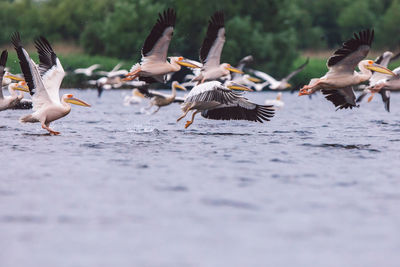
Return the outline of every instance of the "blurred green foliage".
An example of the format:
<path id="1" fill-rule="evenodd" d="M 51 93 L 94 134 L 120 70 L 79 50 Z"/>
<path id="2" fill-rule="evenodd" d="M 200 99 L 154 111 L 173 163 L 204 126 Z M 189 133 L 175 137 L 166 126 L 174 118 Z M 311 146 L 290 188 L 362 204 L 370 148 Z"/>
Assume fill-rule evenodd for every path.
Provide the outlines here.
<path id="1" fill-rule="evenodd" d="M 8 44 L 10 36 L 16 30 L 21 32 L 25 44 L 43 34 L 53 42 L 72 42 L 82 47 L 87 54 L 104 56 L 115 61 L 119 58 L 132 63 L 140 59 L 140 49 L 146 37 L 156 20 L 158 13 L 171 6 L 177 10 L 177 21 L 175 34 L 169 51 L 170 55 L 180 55 L 197 60 L 199 49 L 205 34 L 209 17 L 217 10 L 223 10 L 225 14 L 227 39 L 221 61 L 234 64 L 245 55 L 252 54 L 255 59 L 253 66 L 262 69 L 280 78 L 301 61 L 299 50 L 331 49 L 338 46 L 343 40 L 351 36 L 353 32 L 366 28 L 375 27 L 376 35 L 374 49 L 387 49 L 396 50 L 400 41 L 400 0 L 261 0 L 245 1 L 225 0 L 215 1 L 193 0 L 167 0 L 163 1 L 147 0 L 4 0 L 0 2 L 0 45 Z M 84 66 L 88 66 L 91 61 L 88 59 L 80 61 Z M 308 69 L 313 69 L 312 60 Z"/>

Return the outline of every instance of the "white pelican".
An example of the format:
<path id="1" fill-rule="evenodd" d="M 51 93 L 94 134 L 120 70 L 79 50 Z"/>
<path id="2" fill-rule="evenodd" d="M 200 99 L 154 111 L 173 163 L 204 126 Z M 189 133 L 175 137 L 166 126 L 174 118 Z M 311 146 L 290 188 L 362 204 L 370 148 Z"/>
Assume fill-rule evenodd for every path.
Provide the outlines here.
<path id="1" fill-rule="evenodd" d="M 355 100 L 356 100 L 353 89 L 353 86 L 369 80 L 372 75 L 372 71 L 393 75 L 395 74 L 388 69 L 375 63 L 371 60 L 362 60 L 368 55 L 374 36 L 374 30 L 365 30 L 353 35 L 354 37 L 344 42 L 341 48 L 336 51 L 329 59 L 327 62 L 327 66 L 329 70 L 323 77 L 316 79 L 312 79 L 308 85 L 306 85 L 300 90 L 299 95 L 309 95 L 320 89 L 327 100 L 331 101 L 338 109 L 357 107 Z M 355 69 L 358 65 L 360 72 L 356 72 Z"/>
<path id="2" fill-rule="evenodd" d="M 123 74 L 122 75 L 118 75 L 107 77 L 102 77 L 97 80 L 95 85 L 96 85 L 98 93 L 98 97 L 101 97 L 103 90 L 109 90 L 113 88 L 119 88 L 124 84 L 123 77 L 125 77 Z"/>
<path id="3" fill-rule="evenodd" d="M 179 100 L 176 101 L 176 89 L 178 89 L 186 91 L 186 88 L 179 84 L 178 82 L 174 81 L 171 86 L 171 95 L 161 94 L 163 93 L 156 92 L 153 90 L 142 89 L 140 90 L 144 95 L 146 97 L 150 98 L 150 106 L 145 109 L 149 109 L 154 106 L 157 106 L 157 109 L 152 113 L 154 114 L 159 111 L 160 108 L 171 104 L 174 102 L 182 102 Z"/>
<path id="4" fill-rule="evenodd" d="M 231 79 L 230 80 L 235 83 L 244 85 L 251 88 L 256 86 L 256 83 L 260 83 L 261 81 L 260 79 L 253 77 L 248 74 L 242 74 L 235 72 L 234 71 L 231 75 Z M 252 62 L 254 58 L 250 55 L 241 59 L 236 67 L 236 69 L 237 69 L 243 72 L 246 65 Z M 225 81 L 228 82 L 228 81 L 229 80 Z"/>
<path id="5" fill-rule="evenodd" d="M 271 100 L 267 99 L 265 102 L 265 105 L 272 105 L 275 109 L 279 109 L 283 107 L 284 106 L 284 102 L 280 99 L 282 98 L 282 94 L 280 91 L 277 95 L 276 99 Z"/>
<path id="6" fill-rule="evenodd" d="M 93 72 L 101 66 L 100 64 L 96 64 L 92 65 L 87 68 L 79 68 L 74 70 L 74 73 L 77 74 L 82 74 L 89 77 L 92 76 L 93 76 Z"/>
<path id="7" fill-rule="evenodd" d="M 362 101 L 365 96 L 371 92 L 371 96 L 367 99 L 369 103 L 371 101 L 373 97 L 375 92 L 372 92 L 371 89 L 372 88 L 379 84 L 384 82 L 390 77 L 389 75 L 376 72 L 374 72 L 369 80 L 369 84 L 358 97 L 356 100 L 357 103 Z M 384 67 L 387 67 L 391 61 L 396 59 L 400 54 L 394 56 L 392 52 L 388 51 L 386 51 L 375 60 L 375 63 L 379 64 Z M 382 89 L 377 92 L 381 95 L 384 106 L 386 110 L 386 111 L 390 112 L 390 91 L 385 89 Z"/>
<path id="8" fill-rule="evenodd" d="M 124 105 L 127 106 L 131 105 L 132 104 L 137 104 L 141 103 L 144 96 L 137 88 L 133 88 L 132 91 L 131 95 L 129 95 L 125 96 L 124 101 Z"/>
<path id="9" fill-rule="evenodd" d="M 189 111 L 193 111 L 191 121 L 187 121 L 185 128 L 189 127 L 193 122 L 196 114 L 200 112 L 204 118 L 219 120 L 245 120 L 259 122 L 268 121 L 274 114 L 274 110 L 272 106 L 258 105 L 249 101 L 239 93 L 232 91 L 233 90 L 252 91 L 252 90 L 242 85 L 232 83 L 226 87 L 221 84 L 223 83 L 216 81 L 211 81 L 196 86 L 190 91 L 181 107 L 183 114 L 177 121 L 179 121 L 187 115 Z"/>
<path id="10" fill-rule="evenodd" d="M 23 97 L 23 94 L 16 94 L 14 90 L 27 91 L 26 85 L 25 88 L 22 84 L 18 83 L 11 83 L 8 85 L 8 89 L 10 93 L 10 96 L 5 96 L 4 97 L 2 88 L 0 85 L 0 111 L 6 110 L 7 109 L 11 109 L 15 107 L 19 104 Z M 1 55 L 0 58 L 0 81 L 2 81 L 5 73 L 5 66 L 7 61 L 8 55 L 8 54 L 7 50 L 4 50 Z"/>
<path id="11" fill-rule="evenodd" d="M 279 81 L 275 79 L 266 73 L 256 70 L 250 70 L 251 73 L 256 76 L 266 81 L 265 82 L 261 84 L 257 84 L 259 85 L 254 87 L 257 91 L 261 91 L 265 86 L 269 85 L 269 89 L 274 90 L 284 90 L 289 88 L 292 86 L 289 82 L 289 80 L 299 73 L 306 67 L 309 62 L 309 58 L 308 57 L 305 63 L 304 63 L 289 74 L 286 77 Z"/>
<path id="12" fill-rule="evenodd" d="M 142 49 L 142 58 L 140 63 L 133 65 L 125 80 L 133 80 L 137 78 L 148 83 L 160 82 L 165 83 L 166 75 L 180 70 L 182 66 L 193 68 L 199 67 L 185 61 L 183 57 L 169 57 L 169 63 L 167 60 L 167 55 L 170 42 L 172 38 L 176 19 L 176 12 L 172 9 L 168 9 L 161 15 L 160 13 L 158 19 L 152 30 L 146 39 Z"/>
<path id="13" fill-rule="evenodd" d="M 227 63 L 220 64 L 220 60 L 222 51 L 225 41 L 225 36 L 224 15 L 221 11 L 216 11 L 209 22 L 207 33 L 200 50 L 200 60 L 202 64 L 202 69 L 200 74 L 192 80 L 197 82 L 202 83 L 206 81 L 215 80 L 228 75 L 232 72 L 243 74 L 243 72 L 233 67 Z"/>
<path id="14" fill-rule="evenodd" d="M 370 88 L 370 90 L 372 94 L 376 93 L 380 93 L 383 101 L 385 105 L 385 109 L 389 112 L 390 112 L 390 92 L 393 91 L 400 91 L 400 67 L 397 68 L 392 71 L 396 74 L 395 75 L 385 79 L 379 81 L 377 84 Z M 369 101 L 373 98 L 371 97 Z"/>
<path id="15" fill-rule="evenodd" d="M 28 99 L 24 99 L 24 95 L 23 92 L 28 92 L 29 94 L 29 89 L 25 81 L 24 81 L 16 83 L 12 83 L 8 85 L 8 90 L 11 96 L 11 97 L 16 98 L 15 104 L 9 108 L 14 109 L 19 109 L 17 110 L 24 109 L 32 109 L 33 105 L 32 100 Z M 18 95 L 16 92 L 16 90 L 20 91 Z"/>
<path id="16" fill-rule="evenodd" d="M 126 70 L 121 70 L 122 63 L 118 63 L 111 71 L 100 71 L 96 72 L 96 74 L 109 77 L 113 77 L 118 76 L 125 75 L 129 72 Z"/>
<path id="17" fill-rule="evenodd" d="M 40 63 L 38 67 L 26 51 L 22 46 L 19 33 L 17 32 L 12 35 L 11 40 L 17 53 L 21 69 L 27 82 L 32 99 L 34 113 L 21 117 L 20 121 L 24 123 L 28 123 L 40 122 L 43 129 L 45 129 L 51 134 L 58 135 L 59 133 L 49 128 L 50 123 L 63 117 L 70 113 L 71 107 L 68 103 L 89 107 L 90 105 L 76 98 L 71 94 L 63 94 L 60 102 L 59 91 L 60 87 L 65 74 L 64 70 L 57 56 L 48 41 L 43 36 L 35 41 L 35 46 L 38 52 Z"/>

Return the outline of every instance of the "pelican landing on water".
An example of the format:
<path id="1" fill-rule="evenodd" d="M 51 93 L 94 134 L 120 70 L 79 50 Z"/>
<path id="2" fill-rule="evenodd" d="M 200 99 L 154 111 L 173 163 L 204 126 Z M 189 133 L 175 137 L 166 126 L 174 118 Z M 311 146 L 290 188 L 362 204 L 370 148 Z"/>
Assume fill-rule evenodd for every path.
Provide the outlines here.
<path id="1" fill-rule="evenodd" d="M 40 62 L 39 66 L 32 60 L 26 50 L 22 47 L 20 35 L 17 31 L 11 38 L 12 42 L 17 53 L 22 72 L 28 85 L 30 93 L 32 97 L 33 107 L 34 113 L 21 117 L 20 121 L 24 123 L 28 123 L 40 122 L 43 129 L 45 129 L 51 134 L 58 135 L 60 133 L 49 128 L 50 123 L 63 117 L 69 114 L 71 107 L 68 103 L 89 107 L 90 105 L 76 98 L 71 94 L 66 94 L 62 96 L 60 101 L 59 92 L 60 87 L 65 74 L 64 70 L 58 58 L 47 40 L 43 36 L 35 41 L 35 46 L 38 52 Z"/>
<path id="2" fill-rule="evenodd" d="M 156 82 L 165 83 L 166 77 L 167 74 L 179 71 L 182 66 L 193 68 L 199 68 L 199 66 L 194 65 L 189 62 L 185 61 L 183 57 L 169 57 L 169 63 L 167 60 L 168 49 L 172 38 L 176 20 L 176 12 L 172 9 L 167 9 L 163 14 L 159 14 L 159 17 L 151 32 L 146 39 L 142 49 L 142 58 L 140 63 L 133 65 L 130 71 L 126 76 L 128 76 L 123 80 L 133 80 L 137 78 L 148 83 L 152 83 Z"/>
<path id="3" fill-rule="evenodd" d="M 374 30 L 365 30 L 353 35 L 355 36 L 344 43 L 342 47 L 336 51 L 329 59 L 327 63 L 327 66 L 329 70 L 323 77 L 311 80 L 309 85 L 306 85 L 300 90 L 299 95 L 309 95 L 320 89 L 328 101 L 330 101 L 339 109 L 356 107 L 356 100 L 353 89 L 353 86 L 369 80 L 372 75 L 372 71 L 374 71 L 390 75 L 394 75 L 394 73 L 388 69 L 378 64 L 371 60 L 362 60 L 368 55 L 374 36 Z M 358 65 L 360 72 L 356 72 L 355 69 Z"/>
<path id="4" fill-rule="evenodd" d="M 274 115 L 274 110 L 272 105 L 259 105 L 251 102 L 239 93 L 231 90 L 252 91 L 252 90 L 244 86 L 238 84 L 232 83 L 225 86 L 221 83 L 217 81 L 211 81 L 196 86 L 190 91 L 181 107 L 183 114 L 177 121 L 179 121 L 187 115 L 191 111 L 193 111 L 191 121 L 187 121 L 185 128 L 189 127 L 193 122 L 196 114 L 200 112 L 203 117 L 205 118 L 217 120 L 245 120 L 257 122 L 269 121 Z"/>

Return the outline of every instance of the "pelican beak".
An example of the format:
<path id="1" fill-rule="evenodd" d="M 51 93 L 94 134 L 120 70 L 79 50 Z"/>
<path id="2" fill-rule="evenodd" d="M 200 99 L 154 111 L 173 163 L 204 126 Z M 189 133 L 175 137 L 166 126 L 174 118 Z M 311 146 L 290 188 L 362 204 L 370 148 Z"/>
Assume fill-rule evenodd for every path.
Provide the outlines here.
<path id="1" fill-rule="evenodd" d="M 239 73 L 240 74 L 244 74 L 244 72 L 238 69 L 231 66 L 230 66 L 225 69 L 229 70 L 231 72 Z"/>
<path id="2" fill-rule="evenodd" d="M 253 91 L 253 90 L 245 86 L 238 84 L 235 83 L 235 84 L 228 85 L 227 87 L 232 90 L 248 91 Z"/>
<path id="3" fill-rule="evenodd" d="M 177 61 L 176 63 L 182 66 L 190 68 L 201 68 L 201 66 L 199 66 L 189 61 L 182 58 L 182 59 Z"/>
<path id="4" fill-rule="evenodd" d="M 9 74 L 7 75 L 5 75 L 4 78 L 8 78 L 12 80 L 19 81 L 26 81 L 21 77 L 15 75 Z"/>
<path id="5" fill-rule="evenodd" d="M 374 71 L 384 74 L 395 76 L 396 74 L 392 72 L 392 71 L 387 68 L 375 63 L 374 63 L 370 65 L 367 65 L 367 68 L 373 71 Z"/>
<path id="6" fill-rule="evenodd" d="M 286 83 L 286 87 L 289 88 L 293 86 L 289 83 Z"/>
<path id="7" fill-rule="evenodd" d="M 31 92 L 29 91 L 29 87 L 25 85 L 18 85 L 14 88 L 12 89 L 21 91 L 25 92 L 29 92 L 27 93 Z"/>
<path id="8" fill-rule="evenodd" d="M 179 84 L 176 84 L 175 87 L 184 91 L 187 91 L 187 89 L 183 86 Z"/>
<path id="9" fill-rule="evenodd" d="M 251 76 L 247 78 L 249 81 L 256 83 L 260 83 L 262 81 L 259 79 Z"/>
<path id="10" fill-rule="evenodd" d="M 91 107 L 91 105 L 79 99 L 72 97 L 70 97 L 65 100 L 65 101 L 72 104 L 88 107 Z"/>

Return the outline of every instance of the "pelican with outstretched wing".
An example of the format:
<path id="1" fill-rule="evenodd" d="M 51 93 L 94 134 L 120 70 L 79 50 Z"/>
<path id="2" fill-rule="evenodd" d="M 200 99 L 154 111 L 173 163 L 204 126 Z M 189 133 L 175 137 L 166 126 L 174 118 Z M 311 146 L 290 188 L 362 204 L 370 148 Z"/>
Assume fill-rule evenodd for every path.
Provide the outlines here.
<path id="1" fill-rule="evenodd" d="M 165 83 L 166 75 L 180 70 L 182 66 L 193 68 L 197 68 L 199 67 L 186 61 L 183 57 L 169 57 L 169 63 L 167 60 L 168 49 L 172 38 L 176 20 L 176 12 L 172 9 L 168 9 L 162 13 L 164 14 L 159 14 L 159 17 L 151 32 L 146 39 L 142 49 L 142 58 L 140 63 L 133 65 L 130 71 L 126 76 L 125 80 L 133 80 L 137 78 L 148 83 L 152 83 L 156 82 Z"/>
<path id="2" fill-rule="evenodd" d="M 200 112 L 203 117 L 205 118 L 217 120 L 245 120 L 258 122 L 269 121 L 274 114 L 273 106 L 267 105 L 259 105 L 252 102 L 233 90 L 252 91 L 252 90 L 242 85 L 232 83 L 226 86 L 217 81 L 211 81 L 196 86 L 190 91 L 181 107 L 183 114 L 177 121 L 179 121 L 185 117 L 190 111 L 193 111 L 191 120 L 186 123 L 185 128 L 189 127 L 193 122 L 196 114 Z"/>
<path id="3" fill-rule="evenodd" d="M 43 36 L 35 41 L 35 46 L 38 52 L 40 62 L 39 66 L 32 60 L 27 52 L 22 46 L 19 32 L 17 32 L 12 35 L 11 40 L 17 53 L 20 65 L 31 95 L 33 104 L 33 113 L 22 117 L 20 120 L 23 123 L 31 123 L 40 122 L 43 129 L 45 129 L 51 134 L 57 135 L 61 133 L 53 130 L 49 127 L 50 123 L 63 117 L 70 113 L 71 108 L 70 104 L 72 104 L 90 107 L 90 105 L 76 98 L 71 94 L 64 94 L 60 101 L 59 90 L 65 74 L 64 70 L 57 56 L 48 41 Z"/>
<path id="4" fill-rule="evenodd" d="M 374 36 L 374 30 L 365 30 L 353 35 L 354 37 L 344 42 L 341 48 L 336 51 L 329 59 L 327 62 L 327 66 L 329 70 L 323 77 L 311 80 L 308 86 L 307 84 L 300 90 L 299 95 L 309 95 L 320 89 L 327 100 L 331 101 L 338 109 L 344 109 L 356 107 L 356 100 L 353 89 L 353 86 L 369 80 L 372 75 L 372 71 L 380 72 L 385 74 L 394 75 L 394 73 L 388 69 L 378 64 L 371 60 L 363 60 L 368 55 Z M 358 65 L 360 72 L 356 72 L 355 69 Z"/>
<path id="5" fill-rule="evenodd" d="M 8 90 L 10 94 L 9 96 L 4 96 L 3 93 L 2 86 L 0 86 L 0 111 L 2 111 L 8 109 L 12 109 L 16 107 L 21 101 L 23 97 L 23 93 L 19 94 L 16 93 L 15 90 L 24 91 L 28 91 L 27 87 L 21 82 L 19 83 L 9 83 L 8 86 Z M 1 55 L 0 58 L 0 81 L 2 81 L 5 76 L 5 68 L 8 56 L 8 54 L 7 50 L 4 50 Z"/>
<path id="6" fill-rule="evenodd" d="M 81 74 L 89 77 L 93 76 L 93 72 L 100 67 L 102 66 L 99 64 L 94 64 L 86 68 L 79 68 L 74 70 L 74 73 L 77 74 Z"/>
<path id="7" fill-rule="evenodd" d="M 224 76 L 228 75 L 232 72 L 243 74 L 243 72 L 233 67 L 227 63 L 220 64 L 220 60 L 223 48 L 225 41 L 225 36 L 224 15 L 221 11 L 217 11 L 211 18 L 209 22 L 207 33 L 200 50 L 200 60 L 202 64 L 202 69 L 199 75 L 192 80 L 202 83 L 206 81 L 216 80 Z"/>
<path id="8" fill-rule="evenodd" d="M 250 70 L 250 74 L 251 73 L 259 78 L 263 79 L 266 82 L 258 85 L 260 86 L 255 85 L 255 90 L 260 91 L 267 85 L 269 85 L 269 89 L 274 90 L 284 90 L 289 88 L 292 86 L 289 82 L 289 80 L 302 71 L 307 66 L 309 62 L 309 58 L 308 57 L 305 63 L 304 63 L 286 76 L 286 77 L 279 81 L 274 78 L 266 73 L 256 70 Z"/>

